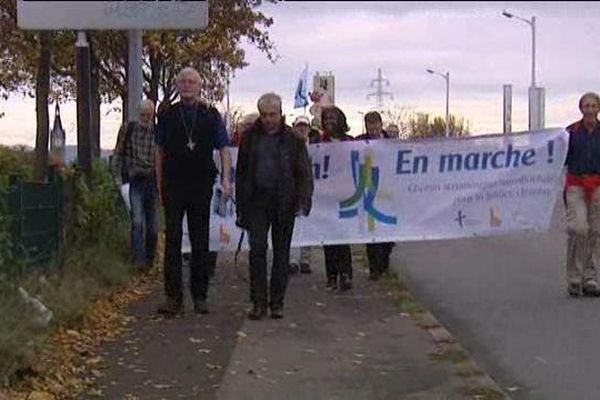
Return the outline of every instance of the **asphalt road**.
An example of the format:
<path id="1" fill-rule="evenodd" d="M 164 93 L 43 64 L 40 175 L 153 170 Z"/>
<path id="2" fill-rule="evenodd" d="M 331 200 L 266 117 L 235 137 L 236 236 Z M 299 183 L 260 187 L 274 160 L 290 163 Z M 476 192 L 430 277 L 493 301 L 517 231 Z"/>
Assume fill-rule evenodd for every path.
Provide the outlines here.
<path id="1" fill-rule="evenodd" d="M 454 335 L 458 340 L 501 386 L 506 389 L 514 399 L 600 399 L 600 298 L 571 299 L 566 294 L 564 265 L 566 245 L 563 223 L 565 214 L 560 203 L 555 210 L 550 231 L 545 234 L 521 234 L 508 236 L 427 242 L 398 243 L 393 252 L 393 264 L 415 295 Z"/>

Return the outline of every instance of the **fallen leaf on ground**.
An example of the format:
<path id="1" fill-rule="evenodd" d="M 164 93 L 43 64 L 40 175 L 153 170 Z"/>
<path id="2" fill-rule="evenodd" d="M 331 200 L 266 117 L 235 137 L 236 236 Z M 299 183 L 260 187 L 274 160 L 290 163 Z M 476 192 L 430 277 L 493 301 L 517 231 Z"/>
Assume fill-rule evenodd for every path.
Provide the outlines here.
<path id="1" fill-rule="evenodd" d="M 98 397 L 102 397 L 104 395 L 102 390 L 98 389 L 92 389 L 87 393 L 91 396 Z"/>
<path id="2" fill-rule="evenodd" d="M 46 392 L 38 391 L 32 391 L 28 397 L 29 400 L 55 400 L 55 396 L 50 393 Z"/>
<path id="3" fill-rule="evenodd" d="M 161 390 L 165 389 L 169 389 L 174 387 L 174 385 L 170 384 L 153 384 L 152 386 L 157 389 L 161 389 Z"/>

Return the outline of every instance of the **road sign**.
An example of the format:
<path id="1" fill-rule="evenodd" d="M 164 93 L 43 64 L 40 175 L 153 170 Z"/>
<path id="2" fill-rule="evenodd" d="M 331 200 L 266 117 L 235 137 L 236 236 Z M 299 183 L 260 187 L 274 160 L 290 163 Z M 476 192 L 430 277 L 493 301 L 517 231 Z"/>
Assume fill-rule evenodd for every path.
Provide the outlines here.
<path id="1" fill-rule="evenodd" d="M 156 1 L 144 1 L 140 0 L 128 1 L 55 1 L 31 0 L 17 0 L 18 27 L 22 29 L 41 30 L 59 30 L 63 29 L 84 30 L 122 30 L 145 29 L 205 29 L 208 23 L 208 0 Z"/>

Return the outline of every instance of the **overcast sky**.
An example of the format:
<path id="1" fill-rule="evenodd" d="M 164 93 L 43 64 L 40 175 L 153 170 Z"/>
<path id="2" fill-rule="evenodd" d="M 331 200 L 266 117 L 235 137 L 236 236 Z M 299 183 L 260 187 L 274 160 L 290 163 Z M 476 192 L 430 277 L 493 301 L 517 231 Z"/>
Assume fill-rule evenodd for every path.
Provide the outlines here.
<path id="1" fill-rule="evenodd" d="M 394 100 L 385 99 L 386 108 L 398 105 L 442 116 L 445 111 L 445 83 L 443 78 L 425 73 L 427 67 L 440 72 L 450 71 L 450 111 L 471 121 L 474 134 L 494 133 L 502 131 L 502 84 L 513 84 L 513 131 L 527 130 L 527 89 L 531 81 L 531 29 L 527 23 L 501 16 L 503 8 L 526 19 L 537 17 L 536 82 L 546 90 L 546 127 L 564 126 L 580 117 L 577 107 L 578 97 L 587 90 L 600 91 L 600 42 L 597 24 L 600 19 L 600 4 L 591 2 L 322 2 L 281 2 L 262 6 L 261 10 L 275 20 L 269 32 L 280 57 L 274 65 L 265 56 L 248 46 L 247 57 L 250 66 L 237 73 L 231 85 L 231 104 L 249 112 L 255 110 L 256 99 L 265 91 L 275 91 L 284 98 L 284 114 L 302 114 L 302 109 L 293 110 L 293 95 L 302 66 L 308 62 L 310 78 L 317 71 L 331 71 L 335 74 L 336 104 L 346 112 L 354 135 L 361 132 L 361 112 L 375 108 L 375 100 L 366 97 L 374 90 L 370 85 L 380 67 L 391 85 L 384 88 L 394 94 Z M 7 102 L 0 102 L 0 109 L 7 114 L 0 122 L 0 143 L 9 144 L 21 143 L 33 145 L 35 136 L 34 102 L 15 96 Z M 120 116 L 113 113 L 103 119 L 102 148 L 113 148 Z M 75 104 L 68 104 L 63 117 L 68 143 L 76 143 Z"/>

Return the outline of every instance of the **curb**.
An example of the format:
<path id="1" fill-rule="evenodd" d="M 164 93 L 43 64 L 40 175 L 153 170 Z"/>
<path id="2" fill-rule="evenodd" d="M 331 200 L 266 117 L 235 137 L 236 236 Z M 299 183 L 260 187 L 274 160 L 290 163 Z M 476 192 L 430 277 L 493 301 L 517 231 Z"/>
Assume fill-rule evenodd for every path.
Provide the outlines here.
<path id="1" fill-rule="evenodd" d="M 451 333 L 436 319 L 434 315 L 425 308 L 400 281 L 395 272 L 391 272 L 382 282 L 381 287 L 388 286 L 385 290 L 387 290 L 404 317 L 412 319 L 416 324 L 430 335 L 437 349 L 435 353 L 429 355 L 432 359 L 450 363 L 453 367 L 457 376 L 464 382 L 464 394 L 474 400 L 508 400 L 512 398 L 492 378 L 487 372 L 477 364 L 471 354 L 463 348 Z M 352 253 L 353 260 L 361 267 L 368 269 L 368 261 L 364 250 L 353 246 Z"/>
<path id="2" fill-rule="evenodd" d="M 474 399 L 484 400 L 511 399 L 509 395 L 495 382 L 491 376 L 486 373 L 484 369 L 479 366 L 468 351 L 462 347 L 450 332 L 428 311 L 421 311 L 410 316 L 410 318 L 417 322 L 418 326 L 427 331 L 433 340 L 438 350 L 435 354 L 431 355 L 433 359 L 449 362 L 453 365 L 456 373 L 465 382 L 465 393 Z M 410 297 L 416 302 L 411 293 Z"/>

